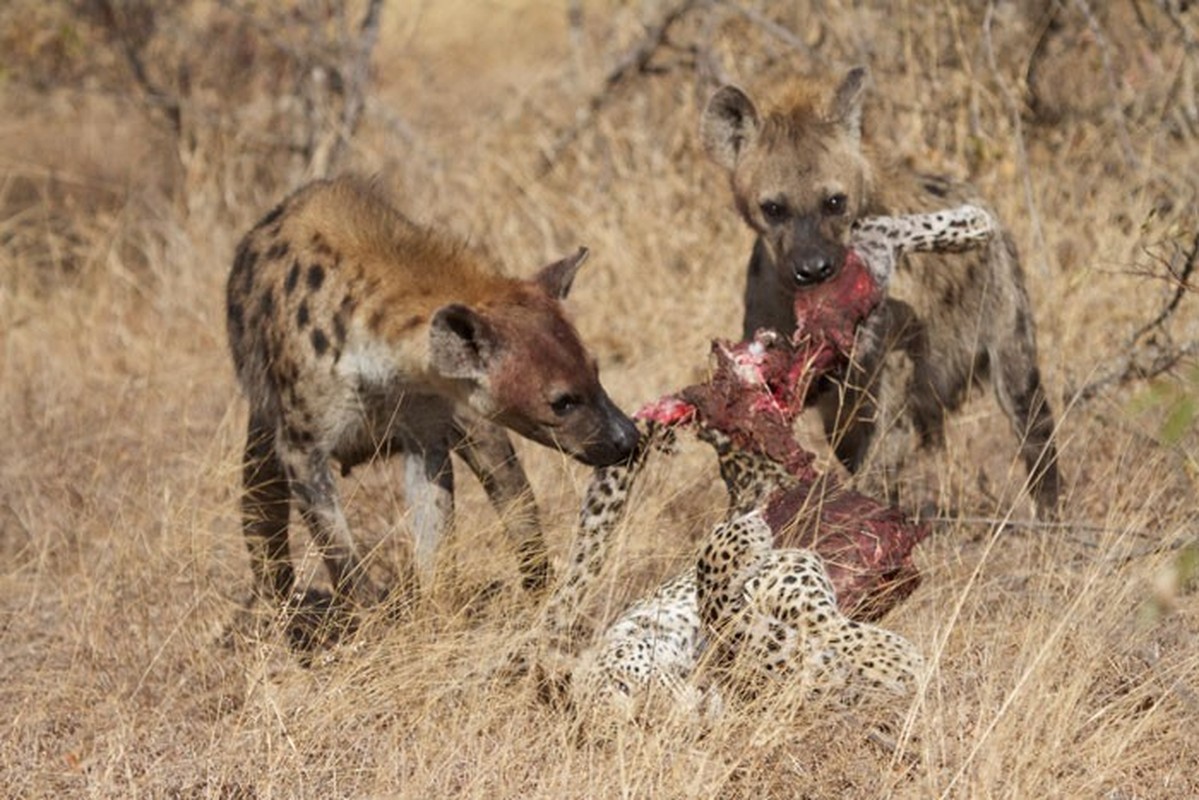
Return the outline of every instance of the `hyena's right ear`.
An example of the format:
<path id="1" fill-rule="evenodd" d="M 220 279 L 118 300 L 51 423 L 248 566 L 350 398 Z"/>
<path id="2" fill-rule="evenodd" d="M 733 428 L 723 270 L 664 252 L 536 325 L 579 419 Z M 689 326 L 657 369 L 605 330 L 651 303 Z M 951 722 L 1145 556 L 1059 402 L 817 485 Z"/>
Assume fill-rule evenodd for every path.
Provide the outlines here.
<path id="1" fill-rule="evenodd" d="M 579 268 L 587 258 L 589 254 L 588 248 L 580 246 L 577 252 L 558 261 L 552 263 L 541 269 L 533 279 L 551 298 L 558 300 L 564 300 L 569 292 Z"/>
<path id="2" fill-rule="evenodd" d="M 491 326 L 477 311 L 460 304 L 450 304 L 439 309 L 431 320 L 429 338 L 429 351 L 430 365 L 438 374 L 449 378 L 479 380 L 486 375 L 497 345 L 494 331 Z"/>
<path id="3" fill-rule="evenodd" d="M 842 125 L 851 138 L 856 142 L 860 141 L 861 135 L 862 109 L 863 101 L 869 78 L 869 73 L 867 67 L 859 66 L 849 70 L 834 94 L 829 112 L 829 117 Z"/>
<path id="4" fill-rule="evenodd" d="M 739 88 L 732 85 L 727 85 L 720 88 L 710 99 L 701 118 L 700 135 L 705 150 L 713 160 L 730 171 L 734 169 L 739 159 L 756 139 L 760 124 L 757 110 L 749 96 Z"/>

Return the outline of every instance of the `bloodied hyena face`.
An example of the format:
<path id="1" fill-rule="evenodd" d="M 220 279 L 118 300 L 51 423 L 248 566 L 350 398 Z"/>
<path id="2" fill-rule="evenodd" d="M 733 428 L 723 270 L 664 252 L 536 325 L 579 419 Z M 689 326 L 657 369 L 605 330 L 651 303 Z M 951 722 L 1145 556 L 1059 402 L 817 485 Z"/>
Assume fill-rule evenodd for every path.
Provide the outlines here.
<path id="1" fill-rule="evenodd" d="M 434 313 L 430 331 L 432 364 L 443 375 L 466 382 L 467 401 L 477 412 L 536 442 L 563 451 L 592 466 L 606 466 L 629 458 L 639 438 L 631 420 L 614 405 L 601 383 L 595 358 L 587 351 L 576 330 L 563 313 L 560 302 L 566 296 L 578 268 L 587 255 L 584 248 L 577 255 L 544 267 L 532 281 L 514 285 L 475 307 L 452 303 Z"/>

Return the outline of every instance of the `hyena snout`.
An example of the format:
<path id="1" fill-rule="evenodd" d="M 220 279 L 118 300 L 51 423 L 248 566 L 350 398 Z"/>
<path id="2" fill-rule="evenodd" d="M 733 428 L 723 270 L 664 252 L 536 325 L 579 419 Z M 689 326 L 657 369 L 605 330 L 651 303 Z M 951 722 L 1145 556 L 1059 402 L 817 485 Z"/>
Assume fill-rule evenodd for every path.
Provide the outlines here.
<path id="1" fill-rule="evenodd" d="M 811 286 L 828 280 L 836 275 L 845 258 L 846 250 L 843 245 L 823 235 L 818 230 L 811 230 L 809 226 L 799 225 L 792 233 L 791 239 L 780 244 L 784 256 L 777 261 L 783 273 L 784 284 L 789 283 L 797 287 Z"/>
<path id="2" fill-rule="evenodd" d="M 552 413 L 550 417 L 535 416 L 515 410 L 497 417 L 496 421 L 533 441 L 564 453 L 587 466 L 608 466 L 626 461 L 634 454 L 639 442 L 639 433 L 632 420 L 616 406 L 602 389 L 589 392 L 563 395 L 551 403 Z"/>
<path id="3" fill-rule="evenodd" d="M 587 465 L 597 467 L 607 466 L 626 461 L 634 454 L 639 442 L 639 433 L 632 420 L 614 404 L 605 392 L 596 401 L 593 412 L 594 416 L 592 427 L 593 432 L 586 434 L 579 440 L 578 446 L 570 452 L 576 459 Z"/>

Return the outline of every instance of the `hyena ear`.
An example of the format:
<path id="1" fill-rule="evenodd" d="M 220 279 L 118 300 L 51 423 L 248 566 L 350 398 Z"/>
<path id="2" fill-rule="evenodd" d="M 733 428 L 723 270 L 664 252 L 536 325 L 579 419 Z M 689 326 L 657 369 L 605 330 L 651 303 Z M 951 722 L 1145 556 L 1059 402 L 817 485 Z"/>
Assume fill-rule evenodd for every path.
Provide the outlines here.
<path id="1" fill-rule="evenodd" d="M 485 376 L 497 346 L 494 330 L 488 322 L 475 310 L 460 304 L 452 304 L 440 308 L 432 318 L 429 337 L 430 364 L 437 373 L 448 378 L 479 380 Z"/>
<path id="2" fill-rule="evenodd" d="M 713 160 L 730 171 L 735 168 L 738 160 L 756 139 L 760 124 L 757 110 L 749 96 L 738 87 L 727 85 L 722 87 L 711 97 L 701 117 L 700 134 L 704 149 Z"/>
<path id="3" fill-rule="evenodd" d="M 565 299 L 569 292 L 579 268 L 588 257 L 590 251 L 585 247 L 580 247 L 576 253 L 546 266 L 537 273 L 534 280 L 550 297 L 559 300 Z"/>
<path id="4" fill-rule="evenodd" d="M 861 135 L 862 105 L 869 78 L 868 68 L 861 66 L 850 69 L 835 92 L 829 112 L 829 118 L 842 124 L 854 141 L 859 142 Z"/>

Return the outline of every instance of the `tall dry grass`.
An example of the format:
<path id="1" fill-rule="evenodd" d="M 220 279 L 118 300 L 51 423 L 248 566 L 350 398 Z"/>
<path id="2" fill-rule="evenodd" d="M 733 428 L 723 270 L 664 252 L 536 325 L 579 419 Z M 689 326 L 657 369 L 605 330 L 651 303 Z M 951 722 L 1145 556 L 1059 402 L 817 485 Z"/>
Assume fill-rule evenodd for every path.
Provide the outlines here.
<path id="1" fill-rule="evenodd" d="M 916 463 L 913 508 L 931 500 L 951 515 L 916 554 L 926 581 L 884 624 L 912 638 L 928 657 L 929 673 L 912 703 L 854 716 L 798 706 L 795 696 L 724 719 L 707 731 L 673 723 L 620 730 L 610 742 L 581 741 L 568 714 L 542 701 L 533 682 L 502 669 L 536 620 L 537 602 L 518 590 L 512 553 L 477 484 L 459 481 L 459 523 L 441 580 L 415 610 L 371 617 L 357 639 L 302 666 L 276 632 L 226 648 L 218 643 L 251 583 L 236 511 L 244 411 L 225 352 L 222 289 L 234 242 L 247 225 L 307 174 L 289 136 L 299 120 L 284 44 L 304 45 L 302 19 L 326 6 L 299 3 L 293 17 L 269 8 L 249 18 L 207 1 L 160 8 L 157 25 L 135 27 L 153 79 L 183 99 L 179 130 L 144 96 L 93 4 L 52 5 L 16 0 L 0 11 L 0 661 L 0 792 L 7 796 L 785 797 L 1183 797 L 1199 795 L 1199 601 L 1183 542 L 1196 541 L 1196 434 L 1185 411 L 1199 393 L 1192 362 L 1166 377 L 1110 387 L 1085 404 L 1073 392 L 1122 362 L 1131 335 L 1173 291 L 1166 264 L 1199 230 L 1194 38 L 1199 18 L 1166 2 L 1064 3 L 1050 28 L 1036 3 L 964 4 L 806 2 L 700 6 L 673 26 L 645 70 L 616 83 L 574 138 L 563 138 L 616 63 L 670 4 L 582 3 L 582 26 L 571 33 L 565 4 L 448 1 L 386 7 L 368 104 L 347 167 L 383 176 L 415 216 L 483 243 L 519 273 L 584 243 L 594 250 L 570 301 L 615 399 L 628 409 L 703 375 L 708 339 L 738 330 L 741 269 L 752 239 L 734 215 L 722 176 L 699 152 L 694 127 L 713 73 L 747 76 L 782 59 L 803 70 L 869 63 L 876 83 L 872 125 L 922 165 L 973 179 L 1000 210 L 1022 248 L 1038 318 L 1042 366 L 1060 416 L 1068 511 L 1057 529 L 1003 524 L 1029 517 L 1012 435 L 991 398 L 982 395 L 953 420 L 947 448 Z M 601 623 L 682 560 L 719 512 L 723 498 L 710 461 L 698 446 L 645 480 L 590 616 Z M 392 465 L 359 470 L 341 485 L 355 531 L 374 551 L 380 572 L 403 573 L 405 510 Z M 563 558 L 586 470 L 544 450 L 521 443 L 556 559 Z M 1186 293 L 1158 346 L 1199 338 L 1198 297 Z M 761 12 L 799 38 L 789 44 L 752 17 Z M 322 579 L 299 535 L 305 574 Z M 504 588 L 485 600 L 477 592 L 498 577 Z"/>

